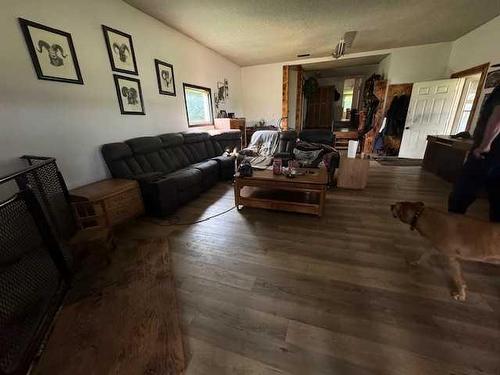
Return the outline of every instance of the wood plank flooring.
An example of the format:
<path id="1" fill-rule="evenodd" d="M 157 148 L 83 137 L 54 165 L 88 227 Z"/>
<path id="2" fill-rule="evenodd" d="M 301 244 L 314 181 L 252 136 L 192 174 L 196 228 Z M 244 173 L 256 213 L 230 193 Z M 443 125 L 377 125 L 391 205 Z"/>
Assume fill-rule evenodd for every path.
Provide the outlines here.
<path id="1" fill-rule="evenodd" d="M 337 375 L 366 374 L 403 375 L 500 374 L 500 266 L 466 263 L 463 268 L 470 290 L 467 303 L 452 301 L 449 292 L 450 279 L 442 260 L 434 256 L 429 265 L 411 269 L 405 260 L 415 258 L 429 246 L 420 236 L 392 217 L 388 205 L 398 200 L 421 200 L 430 205 L 445 208 L 450 186 L 442 180 L 415 167 L 392 167 L 371 163 L 367 189 L 360 191 L 334 189 L 328 192 L 324 218 L 311 216 L 246 208 L 239 212 L 234 210 L 206 222 L 185 226 L 164 226 L 169 222 L 140 219 L 123 228 L 119 235 L 119 242 L 143 238 L 168 238 L 171 249 L 186 346 L 191 355 L 187 375 L 227 374 L 238 375 L 260 374 L 333 374 Z M 228 209 L 235 203 L 231 184 L 221 183 L 175 213 L 181 222 L 193 221 Z M 486 218 L 487 202 L 480 201 L 471 210 L 472 215 Z"/>

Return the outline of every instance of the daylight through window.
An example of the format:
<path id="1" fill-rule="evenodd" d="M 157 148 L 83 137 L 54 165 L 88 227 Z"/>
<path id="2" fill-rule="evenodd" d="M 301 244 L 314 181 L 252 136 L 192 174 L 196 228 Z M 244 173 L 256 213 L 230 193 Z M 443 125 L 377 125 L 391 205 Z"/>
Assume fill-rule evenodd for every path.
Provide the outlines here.
<path id="1" fill-rule="evenodd" d="M 187 116 L 189 126 L 197 126 L 213 124 L 212 108 L 211 101 L 211 89 L 187 84 L 184 84 L 184 93 Z"/>

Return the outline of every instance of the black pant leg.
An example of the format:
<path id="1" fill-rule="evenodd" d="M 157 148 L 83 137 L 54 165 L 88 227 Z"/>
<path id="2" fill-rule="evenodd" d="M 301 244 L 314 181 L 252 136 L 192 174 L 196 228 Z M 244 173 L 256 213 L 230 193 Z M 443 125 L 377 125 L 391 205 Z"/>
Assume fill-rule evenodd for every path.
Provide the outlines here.
<path id="1" fill-rule="evenodd" d="M 495 222 L 500 222 L 500 160 L 495 160 L 497 161 L 492 161 L 489 169 L 486 183 L 486 187 L 488 192 L 490 208 L 490 221 Z"/>
<path id="2" fill-rule="evenodd" d="M 468 208 L 475 200 L 481 188 L 485 186 L 487 171 L 484 160 L 476 159 L 471 155 L 462 168 L 462 170 L 454 185 L 453 190 L 449 197 L 448 211 L 456 213 L 465 214 Z"/>

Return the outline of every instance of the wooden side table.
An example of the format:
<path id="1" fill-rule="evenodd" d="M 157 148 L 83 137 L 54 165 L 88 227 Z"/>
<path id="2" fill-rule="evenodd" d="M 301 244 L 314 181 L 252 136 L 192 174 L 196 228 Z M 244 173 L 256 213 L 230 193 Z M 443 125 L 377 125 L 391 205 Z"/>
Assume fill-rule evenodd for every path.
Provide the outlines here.
<path id="1" fill-rule="evenodd" d="M 108 179 L 93 183 L 74 189 L 70 191 L 71 199 L 74 204 L 77 222 L 81 228 L 86 228 L 92 220 L 92 215 L 96 216 L 103 217 L 104 221 L 103 225 L 109 228 L 138 216 L 144 213 L 144 208 L 140 189 L 137 181 L 124 179 Z M 89 203 L 85 210 L 85 203 Z"/>
<path id="2" fill-rule="evenodd" d="M 370 163 L 369 159 L 353 158 L 342 157 L 340 161 L 337 177 L 337 187 L 341 188 L 352 189 L 363 189 L 366 187 L 368 178 L 369 163 Z"/>
<path id="3" fill-rule="evenodd" d="M 215 118 L 214 121 L 214 128 L 221 130 L 236 129 L 240 130 L 242 136 L 241 139 L 241 148 L 247 147 L 246 146 L 247 139 L 245 138 L 246 134 L 246 122 L 245 118 Z"/>

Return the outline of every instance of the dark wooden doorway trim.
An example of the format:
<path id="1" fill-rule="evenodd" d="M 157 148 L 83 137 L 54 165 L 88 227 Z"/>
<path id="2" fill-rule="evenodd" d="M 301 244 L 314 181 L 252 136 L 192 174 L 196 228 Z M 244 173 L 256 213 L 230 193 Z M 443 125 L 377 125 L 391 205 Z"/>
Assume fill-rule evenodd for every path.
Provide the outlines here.
<path id="1" fill-rule="evenodd" d="M 289 99 L 289 75 L 290 65 L 284 65 L 283 68 L 282 94 L 282 116 L 281 127 L 284 131 L 288 129 L 288 121 Z"/>
<path id="2" fill-rule="evenodd" d="M 299 65 L 297 71 L 297 89 L 296 98 L 295 129 L 297 133 L 300 133 L 302 126 L 302 120 L 303 114 L 302 116 L 303 106 L 303 71 L 302 66 Z"/>
<path id="3" fill-rule="evenodd" d="M 463 78 L 472 75 L 480 73 L 481 74 L 473 104 L 466 127 L 466 131 L 470 130 L 475 113 L 487 73 L 490 63 L 479 65 L 465 70 L 453 73 L 449 78 Z"/>

